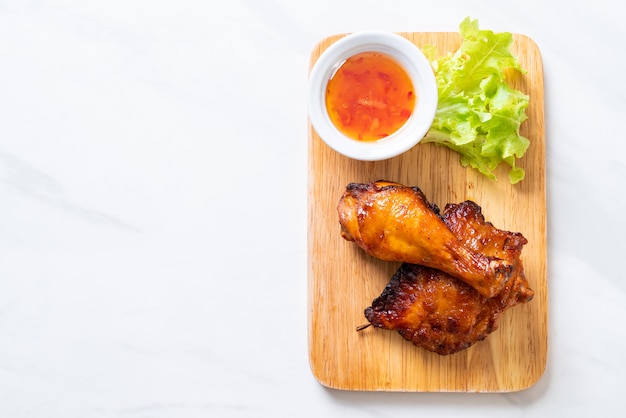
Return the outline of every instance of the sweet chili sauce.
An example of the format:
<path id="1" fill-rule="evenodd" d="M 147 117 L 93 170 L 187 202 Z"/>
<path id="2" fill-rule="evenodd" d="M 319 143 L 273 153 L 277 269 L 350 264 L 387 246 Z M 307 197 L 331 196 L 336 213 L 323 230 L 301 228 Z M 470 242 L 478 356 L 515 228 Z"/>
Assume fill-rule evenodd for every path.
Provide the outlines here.
<path id="1" fill-rule="evenodd" d="M 408 120 L 415 106 L 416 96 L 410 77 L 400 64 L 390 56 L 379 52 L 363 52 L 348 58 L 337 70 L 328 82 L 326 92 L 326 105 L 330 118 L 339 131 L 354 139 L 364 141 L 374 141 L 388 136 L 395 132 Z"/>

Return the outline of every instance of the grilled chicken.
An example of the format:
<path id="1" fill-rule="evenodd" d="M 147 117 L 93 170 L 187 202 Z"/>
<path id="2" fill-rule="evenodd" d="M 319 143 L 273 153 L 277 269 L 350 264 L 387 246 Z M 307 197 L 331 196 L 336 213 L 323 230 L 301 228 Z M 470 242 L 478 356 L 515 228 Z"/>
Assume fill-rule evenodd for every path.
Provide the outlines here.
<path id="1" fill-rule="evenodd" d="M 491 223 L 486 221 L 479 205 L 471 201 L 466 201 L 459 204 L 447 204 L 442 217 L 444 222 L 457 238 L 461 240 L 465 245 L 488 256 L 492 256 L 507 261 L 512 267 L 511 278 L 496 296 L 504 308 L 517 304 L 530 301 L 534 295 L 534 291 L 529 286 L 524 271 L 521 255 L 522 250 L 528 241 L 521 233 L 501 230 L 497 228 Z"/>
<path id="2" fill-rule="evenodd" d="M 511 275 L 513 267 L 508 261 L 494 256 L 488 256 L 461 242 L 443 221 L 436 205 L 429 203 L 420 188 L 404 186 L 393 182 L 379 181 L 367 184 L 353 183 L 348 185 L 338 205 L 338 211 L 342 237 L 349 241 L 353 241 L 368 254 L 383 260 L 404 262 L 422 265 L 440 270 L 467 283 L 486 297 L 493 297 L 505 287 Z"/>
<path id="3" fill-rule="evenodd" d="M 525 277 L 520 257 L 522 248 L 528 241 L 521 234 L 499 230 L 490 223 L 485 221 L 479 206 L 472 202 L 468 201 L 459 204 L 450 204 L 446 206 L 442 217 L 445 224 L 459 240 L 472 249 L 505 260 L 513 266 L 512 277 L 498 294 L 491 298 L 486 297 L 467 284 L 439 270 L 415 264 L 403 263 L 380 295 L 364 313 L 371 325 L 380 328 L 398 331 L 403 337 L 419 347 L 444 355 L 458 352 L 484 339 L 497 328 L 500 317 L 510 307 L 530 301 L 534 294 Z"/>

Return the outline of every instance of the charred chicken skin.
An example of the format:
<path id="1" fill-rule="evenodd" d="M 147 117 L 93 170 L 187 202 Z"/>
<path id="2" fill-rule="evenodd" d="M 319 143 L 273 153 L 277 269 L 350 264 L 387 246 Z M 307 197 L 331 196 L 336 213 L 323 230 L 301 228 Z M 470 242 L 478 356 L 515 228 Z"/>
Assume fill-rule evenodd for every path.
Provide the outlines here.
<path id="1" fill-rule="evenodd" d="M 504 308 L 530 301 L 534 295 L 534 291 L 530 288 L 525 275 L 521 255 L 523 247 L 527 244 L 527 240 L 520 232 L 510 232 L 496 228 L 493 224 L 485 220 L 481 207 L 472 201 L 466 201 L 459 204 L 446 204 L 442 218 L 451 232 L 467 246 L 486 255 L 505 260 L 512 266 L 511 278 L 495 297 Z"/>
<path id="2" fill-rule="evenodd" d="M 444 355 L 452 354 L 467 348 L 476 342 L 480 341 L 496 329 L 500 311 L 497 301 L 493 298 L 484 297 L 469 285 L 438 270 L 414 264 L 403 263 L 394 275 L 380 296 L 373 301 L 371 306 L 365 309 L 365 315 L 370 324 L 378 328 L 397 331 L 402 337 L 419 347 Z"/>
<path id="3" fill-rule="evenodd" d="M 436 205 L 429 203 L 419 188 L 386 181 L 380 181 L 367 184 L 353 183 L 348 185 L 338 205 L 338 211 L 342 237 L 349 241 L 353 241 L 368 254 L 386 261 L 398 261 L 422 265 L 440 270 L 465 282 L 487 297 L 494 297 L 506 286 L 511 276 L 513 267 L 507 260 L 492 256 L 487 256 L 459 240 L 444 222 Z"/>
<path id="4" fill-rule="evenodd" d="M 405 263 L 401 265 L 379 297 L 365 311 L 366 319 L 375 327 L 397 331 L 405 338 L 417 346 L 442 355 L 452 354 L 467 348 L 486 337 L 497 329 L 500 317 L 510 307 L 530 301 L 534 294 L 525 277 L 520 257 L 522 248 L 528 242 L 521 234 L 499 230 L 485 220 L 478 205 L 469 201 L 447 205 L 442 217 L 445 224 L 463 244 L 479 252 L 506 260 L 513 267 L 512 277 L 496 296 L 490 298 L 483 295 L 466 283 L 442 271 L 420 265 Z"/>

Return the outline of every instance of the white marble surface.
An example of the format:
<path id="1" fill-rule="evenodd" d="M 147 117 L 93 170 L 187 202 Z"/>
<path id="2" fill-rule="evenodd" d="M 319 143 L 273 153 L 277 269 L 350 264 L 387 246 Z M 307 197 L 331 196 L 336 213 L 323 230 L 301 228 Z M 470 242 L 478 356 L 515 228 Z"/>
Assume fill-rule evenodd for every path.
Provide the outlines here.
<path id="1" fill-rule="evenodd" d="M 625 218 L 626 144 L 623 119 L 626 112 L 626 15 L 619 1 L 568 2 L 526 1 L 297 1 L 0 0 L 0 417 L 157 417 L 454 417 L 621 416 L 626 385 L 626 335 Z M 325 389 L 310 375 L 306 336 L 306 124 L 305 91 L 309 53 L 321 38 L 336 33 L 367 29 L 402 31 L 455 31 L 465 15 L 476 18 L 484 28 L 522 33 L 534 39 L 542 51 L 545 69 L 549 219 L 549 360 L 543 379 L 526 391 L 509 394 L 350 393 Z"/>

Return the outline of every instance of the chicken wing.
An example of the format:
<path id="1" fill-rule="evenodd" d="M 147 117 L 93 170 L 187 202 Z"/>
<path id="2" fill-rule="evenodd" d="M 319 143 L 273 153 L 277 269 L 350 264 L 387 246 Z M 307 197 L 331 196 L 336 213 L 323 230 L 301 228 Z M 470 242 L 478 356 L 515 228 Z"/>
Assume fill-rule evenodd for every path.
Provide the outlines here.
<path id="1" fill-rule="evenodd" d="M 404 186 L 394 182 L 379 181 L 367 184 L 353 183 L 348 185 L 338 205 L 339 220 L 341 227 L 341 236 L 347 240 L 353 241 L 367 253 L 382 260 L 407 262 L 413 264 L 418 264 L 441 270 L 466 282 L 485 296 L 492 297 L 502 290 L 511 276 L 512 266 L 505 260 L 485 255 L 462 243 L 446 225 L 440 216 L 438 207 L 428 202 L 419 188 Z"/>
<path id="2" fill-rule="evenodd" d="M 439 270 L 414 264 L 403 263 L 391 279 L 380 296 L 373 301 L 371 306 L 365 309 L 365 316 L 370 324 L 378 328 L 397 331 L 401 336 L 415 345 L 442 355 L 452 354 L 462 350 L 483 339 L 490 333 L 496 329 L 500 311 L 496 299 L 484 297 L 469 285 Z"/>
<path id="3" fill-rule="evenodd" d="M 456 353 L 484 339 L 498 327 L 499 320 L 504 311 L 513 306 L 530 301 L 534 294 L 525 277 L 520 257 L 522 248 L 528 242 L 522 234 L 499 230 L 490 223 L 485 221 L 479 206 L 472 202 L 467 201 L 460 204 L 447 205 L 443 215 L 443 220 L 457 238 L 472 249 L 505 259 L 513 266 L 513 276 L 495 297 L 487 298 L 467 284 L 439 270 L 414 264 L 403 263 L 394 275 L 380 296 L 373 301 L 371 306 L 365 309 L 365 315 L 371 325 L 380 328 L 398 331 L 403 337 L 419 347 L 444 355 Z"/>
<path id="4" fill-rule="evenodd" d="M 481 207 L 473 201 L 466 201 L 458 204 L 447 204 L 442 215 L 442 219 L 451 232 L 467 246 L 486 255 L 503 259 L 511 265 L 511 278 L 496 296 L 502 305 L 506 307 L 530 301 L 534 295 L 534 291 L 530 288 L 524 272 L 523 264 L 521 260 L 521 251 L 528 241 L 521 233 L 502 230 L 497 228 L 491 223 L 485 220 Z"/>

